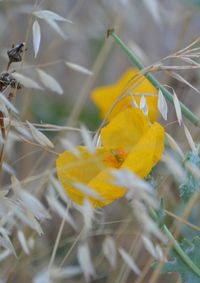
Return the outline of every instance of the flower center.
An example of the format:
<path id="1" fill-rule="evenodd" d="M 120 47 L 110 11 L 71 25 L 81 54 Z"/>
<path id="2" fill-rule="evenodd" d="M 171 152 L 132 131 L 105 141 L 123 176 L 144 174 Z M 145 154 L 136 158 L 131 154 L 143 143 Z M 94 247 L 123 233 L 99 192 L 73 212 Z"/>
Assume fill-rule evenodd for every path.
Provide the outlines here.
<path id="1" fill-rule="evenodd" d="M 111 149 L 105 158 L 105 162 L 109 164 L 108 165 L 115 168 L 119 168 L 121 166 L 125 159 L 127 155 L 127 153 L 121 148 L 117 148 L 115 149 Z"/>

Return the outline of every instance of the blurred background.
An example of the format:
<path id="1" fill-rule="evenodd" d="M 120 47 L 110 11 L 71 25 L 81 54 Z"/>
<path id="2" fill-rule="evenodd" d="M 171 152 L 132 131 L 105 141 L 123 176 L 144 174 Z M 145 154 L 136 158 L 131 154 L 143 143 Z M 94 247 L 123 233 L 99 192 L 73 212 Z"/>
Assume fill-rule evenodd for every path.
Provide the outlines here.
<path id="1" fill-rule="evenodd" d="M 115 82 L 131 65 L 127 57 L 111 39 L 106 40 L 106 32 L 108 28 L 114 27 L 117 33 L 141 58 L 147 66 L 156 62 L 168 55 L 186 46 L 199 35 L 199 13 L 200 5 L 198 1 L 179 0 L 175 1 L 166 0 L 158 1 L 140 1 L 116 0 L 96 1 L 84 0 L 60 1 L 39 1 L 39 9 L 50 10 L 72 21 L 73 24 L 58 22 L 58 29 L 57 33 L 44 19 L 38 19 L 41 30 L 41 44 L 37 59 L 34 58 L 32 38 L 32 25 L 29 26 L 29 32 L 27 32 L 29 17 L 33 9 L 34 1 L 1 1 L 1 22 L 0 29 L 2 41 L 1 54 L 1 65 L 3 71 L 3 66 L 7 64 L 4 51 L 14 44 L 25 41 L 28 33 L 27 51 L 25 57 L 25 65 L 34 65 L 23 72 L 37 80 L 34 67 L 40 67 L 58 80 L 64 90 L 64 96 L 59 96 L 49 91 L 39 92 L 35 91 L 27 94 L 27 90 L 23 90 L 17 102 L 26 117 L 39 121 L 65 124 L 70 115 L 74 115 L 89 127 L 94 129 L 99 122 L 98 117 L 98 112 L 91 103 L 90 98 L 91 90 L 95 87 Z M 93 76 L 86 75 L 72 69 L 65 65 L 66 61 L 80 65 L 94 72 Z M 195 95 L 188 93 L 189 89 L 183 90 L 176 92 L 180 98 L 188 103 L 193 103 L 192 108 L 195 104 Z M 198 85 L 198 71 L 185 71 L 184 75 L 189 81 Z M 158 75 L 165 83 L 169 80 L 164 73 Z"/>
<path id="2" fill-rule="evenodd" d="M 107 29 L 114 28 L 122 40 L 139 56 L 146 66 L 157 63 L 163 58 L 188 45 L 200 34 L 200 0 L 47 0 L 36 1 L 16 0 L 1 0 L 0 5 L 0 36 L 1 40 L 0 57 L 1 72 L 5 71 L 8 62 L 6 51 L 14 44 L 26 42 L 26 51 L 24 57 L 23 64 L 12 64 L 12 69 L 41 84 L 36 69 L 39 68 L 55 78 L 63 90 L 63 96 L 46 88 L 42 90 L 26 88 L 18 91 L 15 104 L 20 114 L 20 120 L 35 123 L 39 123 L 78 127 L 82 124 L 86 125 L 89 130 L 96 130 L 101 122 L 98 110 L 92 102 L 90 96 L 93 89 L 100 86 L 114 83 L 132 65 L 127 57 L 114 42 L 112 38 L 106 38 Z M 132 249 L 138 265 L 142 269 L 149 265 L 150 257 L 146 250 L 138 244 L 137 225 L 130 219 L 132 214 L 126 200 L 119 200 L 97 215 L 95 227 L 88 241 L 97 271 L 97 277 L 91 282 L 137 282 L 149 282 L 149 277 L 152 271 L 148 271 L 140 281 L 135 274 L 125 268 L 120 259 L 116 269 L 109 268 L 106 260 L 101 260 L 102 242 L 106 235 L 110 235 L 116 239 L 118 245 L 123 245 L 128 251 Z M 57 214 L 52 213 L 53 219 L 43 224 L 44 236 L 33 236 L 28 233 L 30 239 L 34 238 L 35 244 L 33 251 L 30 255 L 21 254 L 18 261 L 13 257 L 0 266 L 2 277 L 7 278 L 4 282 L 14 283 L 23 282 L 45 283 L 58 282 L 85 282 L 84 277 L 80 274 L 72 278 L 51 281 L 45 276 L 42 282 L 42 272 L 48 264 L 59 229 L 61 221 Z M 23 142 L 17 144 L 12 139 L 6 150 L 6 161 L 20 180 L 41 174 L 47 166 L 55 167 L 55 156 L 50 153 L 36 150 L 34 146 Z M 179 99 L 200 117 L 199 95 L 190 87 L 176 80 L 163 71 L 154 74 L 161 82 L 174 88 Z M 76 251 L 70 248 L 78 242 L 77 234 L 67 223 L 63 230 L 62 237 L 57 253 L 58 263 L 69 252 L 66 264 L 77 264 Z M 165 128 L 179 144 L 184 151 L 189 147 L 182 130 L 178 125 L 174 107 L 169 105 L 169 118 L 166 123 L 160 118 Z M 61 132 L 50 131 L 45 133 L 56 144 L 58 153 L 64 149 L 58 140 L 62 137 L 66 137 L 74 142 L 78 142 L 74 133 L 66 130 Z M 198 69 L 177 71 L 190 83 L 199 90 L 200 74 Z M 29 190 L 42 197 L 45 204 L 45 192 L 48 185 L 44 179 L 32 181 L 29 185 Z M 36 18 L 41 30 L 41 43 L 36 59 L 34 55 L 32 25 Z M 49 10 L 72 22 L 59 20 L 54 25 L 33 12 L 42 10 Z M 166 191 L 170 209 L 182 209 L 176 206 L 178 197 L 176 193 L 167 191 L 172 184 L 165 181 L 161 191 Z M 176 275 L 163 275 L 155 282 L 182 282 Z M 195 141 L 199 142 L 199 134 L 196 128 L 186 121 Z M 81 226 L 82 220 L 79 212 L 72 212 L 74 218 Z M 5 184 L 10 184 L 10 178 L 5 176 Z M 173 65 L 174 61 L 168 60 L 167 65 Z M 194 219 L 198 225 L 198 212 Z M 14 237 L 14 245 L 18 247 L 17 241 Z M 189 233 L 185 228 L 184 233 Z M 85 68 L 83 72 L 80 66 Z"/>

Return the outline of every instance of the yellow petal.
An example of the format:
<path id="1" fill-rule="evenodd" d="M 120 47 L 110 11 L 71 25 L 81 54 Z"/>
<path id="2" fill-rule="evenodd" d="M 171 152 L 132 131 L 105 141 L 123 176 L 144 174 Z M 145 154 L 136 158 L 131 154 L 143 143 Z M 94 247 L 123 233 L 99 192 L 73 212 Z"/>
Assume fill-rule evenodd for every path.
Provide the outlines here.
<path id="1" fill-rule="evenodd" d="M 75 202 L 79 204 L 82 204 L 85 197 L 84 193 L 77 189 L 73 187 L 72 182 L 76 182 L 88 185 L 91 179 L 98 175 L 105 167 L 104 161 L 105 157 L 105 149 L 101 148 L 97 149 L 95 155 L 88 152 L 86 147 L 77 147 L 80 152 L 80 157 L 77 157 L 70 152 L 66 151 L 59 155 L 58 159 L 56 161 L 56 166 L 58 178 L 60 182 L 64 188 L 68 196 Z"/>
<path id="2" fill-rule="evenodd" d="M 92 99 L 96 105 L 100 109 L 100 113 L 102 120 L 111 109 L 113 105 L 114 107 L 111 113 L 108 118 L 110 120 L 117 114 L 121 111 L 131 106 L 132 102 L 131 96 L 126 96 L 117 103 L 117 99 L 122 95 L 124 91 L 127 91 L 128 86 L 129 93 L 135 95 L 134 98 L 139 105 L 141 97 L 136 95 L 149 94 L 155 96 L 146 96 L 146 99 L 149 111 L 149 118 L 152 122 L 156 120 L 157 114 L 158 113 L 157 106 L 157 98 L 158 100 L 157 93 L 158 93 L 155 87 L 143 76 L 138 80 L 132 82 L 138 74 L 138 70 L 136 68 L 132 68 L 127 71 L 116 84 L 106 86 L 98 88 L 92 92 Z"/>
<path id="3" fill-rule="evenodd" d="M 110 170 L 109 168 L 102 171 L 94 178 L 88 183 L 89 188 L 90 187 L 103 197 L 103 199 L 104 200 L 100 201 L 94 199 L 90 199 L 94 207 L 101 207 L 107 205 L 120 198 L 124 196 L 126 192 L 126 189 L 121 187 L 119 187 L 113 184 L 113 178 L 111 174 L 111 168 Z"/>
<path id="4" fill-rule="evenodd" d="M 101 130 L 101 140 L 103 145 L 107 148 L 123 148 L 128 153 L 132 148 L 139 140 L 144 133 L 148 130 L 149 126 L 149 122 L 147 117 L 143 113 L 140 109 L 137 109 L 132 107 L 120 113 L 114 118 L 111 121 L 106 127 Z"/>
<path id="5" fill-rule="evenodd" d="M 150 128 L 141 138 L 137 144 L 133 148 L 122 165 L 121 168 L 126 168 L 133 171 L 134 173 L 143 178 L 144 177 L 148 175 L 151 170 L 160 159 L 164 149 L 164 131 L 163 127 L 159 124 L 155 122 Z"/>
<path id="6" fill-rule="evenodd" d="M 118 101 L 117 100 L 123 92 L 123 88 L 121 88 L 117 85 L 112 85 L 114 86 L 101 87 L 93 91 L 92 95 L 92 99 L 95 104 L 100 110 L 100 116 L 103 120 L 108 114 L 108 120 L 110 120 L 114 117 L 121 111 L 125 109 L 131 105 L 131 99 L 128 95 Z"/>

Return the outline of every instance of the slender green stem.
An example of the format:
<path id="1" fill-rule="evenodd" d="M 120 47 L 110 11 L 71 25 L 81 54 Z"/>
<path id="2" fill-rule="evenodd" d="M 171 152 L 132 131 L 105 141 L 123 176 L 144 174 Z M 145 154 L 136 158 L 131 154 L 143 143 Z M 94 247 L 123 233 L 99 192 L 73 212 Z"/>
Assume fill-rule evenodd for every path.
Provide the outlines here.
<path id="1" fill-rule="evenodd" d="M 180 246 L 179 244 L 173 236 L 165 224 L 163 227 L 163 230 L 166 235 L 171 242 L 172 240 L 174 250 L 175 250 L 188 267 L 198 276 L 200 277 L 200 270 L 196 265 L 184 251 Z"/>
<path id="2" fill-rule="evenodd" d="M 162 228 L 163 231 L 169 240 L 172 242 L 174 250 L 175 250 L 184 262 L 196 275 L 200 277 L 200 270 L 196 265 L 185 252 L 181 247 L 177 240 L 174 237 L 171 233 L 169 229 L 168 229 L 166 225 L 163 225 Z M 151 209 L 150 207 L 149 212 L 151 216 L 154 220 L 154 221 L 158 222 L 158 217 L 155 210 L 152 207 Z"/>
<path id="3" fill-rule="evenodd" d="M 123 43 L 121 39 L 118 37 L 113 29 L 109 30 L 108 29 L 107 35 L 113 37 L 115 41 L 120 47 L 127 55 L 131 61 L 135 65 L 136 65 L 139 70 L 145 69 L 145 67 L 141 61 L 133 51 L 129 49 L 127 45 Z M 173 94 L 164 87 L 151 73 L 147 72 L 145 75 L 145 76 L 156 88 L 161 90 L 166 99 L 171 103 L 173 103 Z M 200 127 L 200 122 L 199 118 L 182 103 L 180 101 L 181 111 L 182 109 L 182 114 L 196 126 Z"/>

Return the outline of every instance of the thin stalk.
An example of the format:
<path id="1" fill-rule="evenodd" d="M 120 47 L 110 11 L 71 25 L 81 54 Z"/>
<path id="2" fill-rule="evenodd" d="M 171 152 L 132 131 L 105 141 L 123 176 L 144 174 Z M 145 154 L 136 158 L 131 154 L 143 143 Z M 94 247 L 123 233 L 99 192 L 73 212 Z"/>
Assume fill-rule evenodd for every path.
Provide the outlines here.
<path id="1" fill-rule="evenodd" d="M 129 49 L 127 45 L 123 43 L 121 39 L 118 37 L 113 29 L 109 30 L 108 30 L 107 34 L 108 36 L 112 36 L 115 41 L 120 47 L 127 55 L 133 64 L 140 70 L 142 70 L 146 68 L 138 57 L 133 51 Z M 158 89 L 160 89 L 165 97 L 169 102 L 173 104 L 173 94 L 164 87 L 151 73 L 147 72 L 147 73 L 143 75 Z M 182 103 L 180 102 L 181 109 L 183 116 L 184 116 L 194 124 L 195 126 L 200 127 L 200 122 L 199 118 Z"/>
<path id="2" fill-rule="evenodd" d="M 188 267 L 198 276 L 200 277 L 200 270 L 196 265 L 184 251 L 180 246 L 178 242 L 173 236 L 165 224 L 163 227 L 163 231 L 170 241 L 172 241 L 174 250 L 175 250 Z"/>
<path id="3" fill-rule="evenodd" d="M 164 233 L 171 242 L 173 246 L 173 248 L 184 262 L 196 275 L 200 277 L 200 270 L 192 260 L 185 252 L 181 247 L 177 240 L 174 237 L 171 233 L 169 229 L 168 229 L 166 225 L 164 225 L 163 224 L 162 229 Z M 149 211 L 149 212 L 151 216 L 156 222 L 158 221 L 158 217 L 154 209 L 150 208 Z"/>
<path id="4" fill-rule="evenodd" d="M 65 223 L 65 217 L 63 217 L 60 225 L 58 233 L 56 239 L 53 249 L 53 252 L 52 252 L 48 267 L 48 271 L 49 270 L 52 268 L 55 258 L 56 254 L 59 244 L 61 238 Z"/>

